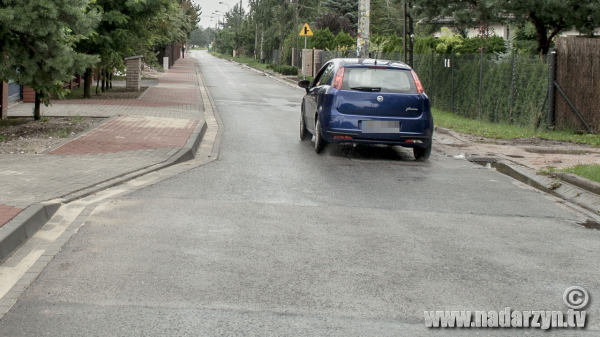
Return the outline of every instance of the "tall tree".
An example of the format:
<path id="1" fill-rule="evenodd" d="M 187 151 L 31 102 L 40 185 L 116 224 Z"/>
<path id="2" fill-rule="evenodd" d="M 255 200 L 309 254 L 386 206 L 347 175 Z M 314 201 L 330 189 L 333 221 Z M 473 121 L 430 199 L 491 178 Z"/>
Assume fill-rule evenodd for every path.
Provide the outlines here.
<path id="1" fill-rule="evenodd" d="M 539 53 L 546 54 L 551 46 L 553 38 L 564 30 L 574 28 L 587 35 L 600 25 L 600 6 L 597 0 L 529 0 L 509 1 L 487 0 L 413 0 L 414 12 L 426 18 L 428 22 L 441 21 L 445 18 L 453 19 L 454 25 L 459 28 L 467 26 L 472 26 L 474 22 L 493 22 L 514 21 L 518 23 L 531 22 L 536 28 L 538 45 L 537 49 Z"/>
<path id="2" fill-rule="evenodd" d="M 101 13 L 101 20 L 93 35 L 88 39 L 80 41 L 77 46 L 79 51 L 99 55 L 101 59 L 99 66 L 105 69 L 124 69 L 123 57 L 141 54 L 145 56 L 147 62 L 155 61 L 155 47 L 168 45 L 175 42 L 184 43 L 188 38 L 190 33 L 195 27 L 198 20 L 198 12 L 200 8 L 187 0 L 139 0 L 133 1 L 111 0 L 96 0 L 88 3 L 89 10 Z M 89 84 L 92 71 L 90 67 L 86 72 L 86 82 L 84 96 L 89 98 Z"/>
<path id="3" fill-rule="evenodd" d="M 98 57 L 81 53 L 74 50 L 74 44 L 90 36 L 99 18 L 98 11 L 86 9 L 88 0 L 3 0 L 0 5 L 0 79 L 5 81 L 11 79 L 20 84 L 30 86 L 36 93 L 34 113 L 34 119 L 40 119 L 40 102 L 49 103 L 49 94 L 60 96 L 64 94 L 62 83 L 66 81 L 71 81 L 75 72 L 81 73 L 85 69 L 98 61 Z"/>
<path id="4" fill-rule="evenodd" d="M 332 11 L 348 18 L 352 24 L 353 31 L 357 29 L 358 19 L 358 1 L 354 0 L 325 0 L 321 2 L 322 6 Z"/>
<path id="5" fill-rule="evenodd" d="M 574 28 L 585 34 L 592 33 L 600 24 L 600 16 L 597 12 L 600 8 L 597 0 L 521 0 L 517 1 L 509 1 L 503 4 L 501 8 L 496 9 L 505 13 L 512 13 L 518 21 L 522 22 L 529 21 L 536 27 L 538 45 L 537 49 L 538 53 L 547 54 L 552 44 L 552 39 L 564 30 Z"/>

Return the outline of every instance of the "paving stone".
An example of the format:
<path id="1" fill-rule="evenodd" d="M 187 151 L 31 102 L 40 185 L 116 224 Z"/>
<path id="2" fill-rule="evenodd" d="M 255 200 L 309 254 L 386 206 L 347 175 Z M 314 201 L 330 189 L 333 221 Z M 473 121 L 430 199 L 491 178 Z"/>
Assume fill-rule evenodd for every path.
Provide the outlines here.
<path id="1" fill-rule="evenodd" d="M 49 154 L 29 155 L 0 155 L 0 227 L 6 223 L 29 205 L 63 196 L 124 174 L 166 161 L 184 146 L 197 125 L 203 118 L 203 103 L 201 97 L 193 59 L 181 59 L 158 80 L 153 80 L 152 86 L 138 99 L 101 100 L 53 100 L 49 107 L 42 106 L 42 115 L 47 116 L 70 116 L 115 117 L 105 123 L 53 150 Z M 32 116 L 33 104 L 20 103 L 8 109 L 9 116 Z"/>

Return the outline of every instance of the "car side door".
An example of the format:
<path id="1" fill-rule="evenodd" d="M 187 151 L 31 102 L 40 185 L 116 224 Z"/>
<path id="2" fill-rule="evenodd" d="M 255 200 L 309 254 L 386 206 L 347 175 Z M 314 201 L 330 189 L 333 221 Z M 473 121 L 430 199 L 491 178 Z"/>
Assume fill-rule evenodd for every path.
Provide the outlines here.
<path id="1" fill-rule="evenodd" d="M 326 76 L 328 70 L 332 71 L 334 65 L 332 61 L 323 66 L 311 84 L 311 85 L 306 96 L 305 105 L 305 119 L 307 128 L 314 132 L 315 124 L 315 120 L 314 118 L 318 108 L 319 98 L 319 94 L 321 93 L 324 83 L 322 81 Z"/>

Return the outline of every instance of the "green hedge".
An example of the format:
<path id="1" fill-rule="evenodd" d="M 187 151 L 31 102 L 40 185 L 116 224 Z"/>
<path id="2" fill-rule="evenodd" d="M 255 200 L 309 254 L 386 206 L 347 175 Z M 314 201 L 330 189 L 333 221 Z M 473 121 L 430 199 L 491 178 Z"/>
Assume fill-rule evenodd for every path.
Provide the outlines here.
<path id="1" fill-rule="evenodd" d="M 290 75 L 297 76 L 298 74 L 298 67 L 285 65 L 281 65 L 273 63 L 268 65 L 266 67 L 284 75 Z"/>

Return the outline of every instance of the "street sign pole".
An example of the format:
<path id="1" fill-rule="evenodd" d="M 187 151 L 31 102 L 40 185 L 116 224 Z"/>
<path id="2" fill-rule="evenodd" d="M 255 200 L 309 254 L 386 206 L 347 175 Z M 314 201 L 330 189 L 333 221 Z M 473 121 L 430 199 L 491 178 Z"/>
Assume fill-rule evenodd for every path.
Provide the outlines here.
<path id="1" fill-rule="evenodd" d="M 303 80 L 305 80 L 305 55 L 302 55 L 302 64 Z M 305 52 L 307 45 L 307 36 L 303 36 L 305 37 L 304 49 L 302 53 L 306 53 Z"/>
<path id="2" fill-rule="evenodd" d="M 304 81 L 306 76 L 305 71 L 305 55 L 304 54 L 306 50 L 307 46 L 307 36 L 313 36 L 313 34 L 308 24 L 305 24 L 302 29 L 300 33 L 300 36 L 304 36 L 305 39 L 304 48 L 302 56 L 302 67 L 303 79 Z"/>

